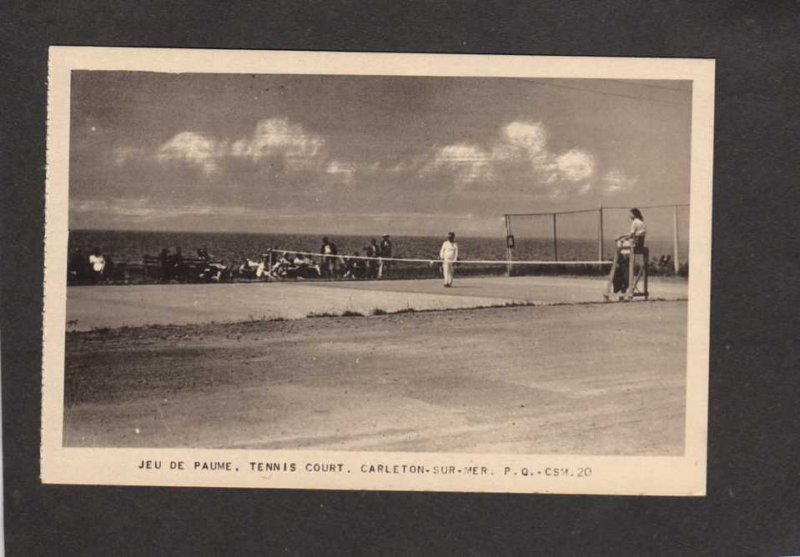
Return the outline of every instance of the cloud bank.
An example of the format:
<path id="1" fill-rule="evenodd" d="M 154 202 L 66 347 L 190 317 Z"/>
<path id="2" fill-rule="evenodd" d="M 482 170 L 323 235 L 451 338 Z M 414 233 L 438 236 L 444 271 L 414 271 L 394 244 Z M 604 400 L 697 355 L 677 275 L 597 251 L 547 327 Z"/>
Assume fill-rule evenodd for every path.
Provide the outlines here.
<path id="1" fill-rule="evenodd" d="M 576 147 L 561 153 L 552 152 L 548 147 L 548 133 L 543 123 L 514 121 L 504 126 L 491 144 L 485 147 L 467 143 L 455 143 L 437 149 L 428 156 L 428 162 L 422 165 L 422 174 L 437 174 L 440 179 L 466 185 L 477 183 L 495 187 L 504 184 L 517 184 L 532 193 L 547 194 L 553 197 L 569 194 L 584 195 L 593 190 L 598 166 L 595 156 L 586 150 Z M 620 192 L 624 182 L 619 182 Z"/>
<path id="2" fill-rule="evenodd" d="M 319 169 L 326 159 L 325 151 L 326 141 L 321 135 L 306 131 L 302 125 L 290 122 L 285 118 L 271 118 L 257 122 L 252 135 L 229 141 L 190 131 L 180 132 L 160 146 L 155 153 L 155 160 L 165 166 L 180 166 L 194 168 L 209 178 L 218 177 L 231 163 L 244 162 L 272 169 L 291 170 L 310 170 Z M 115 150 L 115 163 L 122 165 L 144 154 L 140 148 L 126 146 Z"/>
<path id="3" fill-rule="evenodd" d="M 520 204 L 541 203 L 549 205 L 584 199 L 583 205 L 603 198 L 625 195 L 638 186 L 638 179 L 621 169 L 605 166 L 601 156 L 581 144 L 555 146 L 547 126 L 542 121 L 516 120 L 504 122 L 481 140 L 456 135 L 440 138 L 440 143 L 408 146 L 401 142 L 396 157 L 372 157 L 350 148 L 341 149 L 342 136 L 322 134 L 297 121 L 282 116 L 257 120 L 249 133 L 225 136 L 194 130 L 180 131 L 151 147 L 128 144 L 114 145 L 109 151 L 108 166 L 117 174 L 103 186 L 108 175 L 98 175 L 95 190 L 109 197 L 75 199 L 70 209 L 76 217 L 159 224 L 170 218 L 181 219 L 190 215 L 264 222 L 290 215 L 306 215 L 313 212 L 354 216 L 389 210 L 411 216 L 431 210 L 452 213 L 498 214 Z"/>
<path id="4" fill-rule="evenodd" d="M 193 131 L 183 131 L 175 135 L 149 154 L 143 148 L 135 146 L 116 147 L 113 152 L 114 164 L 124 166 L 134 161 L 150 158 L 164 168 L 194 169 L 202 179 L 211 182 L 223 180 L 235 183 L 237 170 L 246 165 L 251 173 L 288 176 L 294 173 L 311 173 L 323 185 L 361 186 L 383 181 L 391 184 L 411 180 L 427 183 L 434 188 L 458 187 L 500 188 L 511 185 L 517 190 L 556 198 L 571 195 L 582 196 L 594 191 L 606 195 L 615 195 L 635 187 L 638 180 L 619 169 L 610 168 L 600 175 L 601 163 L 593 153 L 579 145 L 556 153 L 549 146 L 549 135 L 544 123 L 532 121 L 512 121 L 500 127 L 496 136 L 484 144 L 459 140 L 443 146 L 435 146 L 415 157 L 390 163 L 379 161 L 346 160 L 332 156 L 326 138 L 289 119 L 276 117 L 258 121 L 250 135 L 233 139 L 219 138 Z"/>

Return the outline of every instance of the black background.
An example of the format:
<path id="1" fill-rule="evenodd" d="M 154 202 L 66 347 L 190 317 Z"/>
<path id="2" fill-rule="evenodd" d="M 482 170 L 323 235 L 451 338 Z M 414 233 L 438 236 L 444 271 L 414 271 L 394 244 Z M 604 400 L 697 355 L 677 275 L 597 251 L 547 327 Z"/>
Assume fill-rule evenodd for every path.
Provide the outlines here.
<path id="1" fill-rule="evenodd" d="M 350 2 L 342 0 L 290 2 L 5 2 L 0 5 L 2 124 L 0 131 L 1 282 L 2 384 L 6 540 L 9 555 L 328 554 L 788 555 L 800 553 L 800 437 L 797 295 L 798 257 L 796 191 L 800 177 L 797 88 L 799 67 L 800 6 L 798 2 L 550 2 Z M 706 498 L 655 498 L 576 496 L 42 486 L 39 482 L 41 326 L 46 113 L 47 46 L 72 45 L 618 56 L 700 57 L 717 59 L 708 491 Z"/>

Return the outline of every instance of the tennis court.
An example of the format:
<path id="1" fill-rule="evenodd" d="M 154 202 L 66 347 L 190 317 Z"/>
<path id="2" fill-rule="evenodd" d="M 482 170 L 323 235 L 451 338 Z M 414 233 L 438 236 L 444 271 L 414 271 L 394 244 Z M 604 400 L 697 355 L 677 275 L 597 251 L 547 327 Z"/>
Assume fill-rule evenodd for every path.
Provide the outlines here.
<path id="1" fill-rule="evenodd" d="M 604 277 L 529 276 L 525 277 L 481 277 L 457 278 L 452 289 L 443 288 L 441 281 L 434 279 L 370 281 L 305 281 L 256 283 L 161 285 L 134 285 L 69 287 L 67 295 L 67 330 L 85 331 L 97 328 L 137 327 L 149 325 L 173 325 L 283 319 L 301 319 L 312 315 L 354 313 L 368 315 L 379 310 L 387 312 L 460 309 L 512 304 L 548 304 L 601 302 L 605 284 Z M 650 277 L 651 300 L 686 300 L 688 295 L 687 281 L 678 278 Z"/>

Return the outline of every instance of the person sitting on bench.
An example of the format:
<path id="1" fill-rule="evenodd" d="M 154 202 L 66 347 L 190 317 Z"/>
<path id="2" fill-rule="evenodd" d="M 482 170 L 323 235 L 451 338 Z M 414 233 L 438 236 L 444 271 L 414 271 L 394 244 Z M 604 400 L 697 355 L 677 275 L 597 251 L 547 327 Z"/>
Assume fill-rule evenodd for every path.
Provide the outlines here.
<path id="1" fill-rule="evenodd" d="M 358 251 L 354 251 L 352 255 L 357 259 L 353 259 L 346 257 L 345 262 L 345 271 L 344 278 L 349 279 L 360 279 L 364 278 L 365 270 L 365 265 L 364 260 L 358 259 L 360 255 Z"/>
<path id="2" fill-rule="evenodd" d="M 296 276 L 299 278 L 319 278 L 321 275 L 320 269 L 316 262 L 310 257 L 308 257 L 304 254 L 297 254 L 293 262 L 296 272 Z"/>
<path id="3" fill-rule="evenodd" d="M 286 278 L 289 271 L 293 269 L 293 255 L 283 251 L 279 260 L 275 263 L 270 271 L 272 276 L 275 278 Z"/>

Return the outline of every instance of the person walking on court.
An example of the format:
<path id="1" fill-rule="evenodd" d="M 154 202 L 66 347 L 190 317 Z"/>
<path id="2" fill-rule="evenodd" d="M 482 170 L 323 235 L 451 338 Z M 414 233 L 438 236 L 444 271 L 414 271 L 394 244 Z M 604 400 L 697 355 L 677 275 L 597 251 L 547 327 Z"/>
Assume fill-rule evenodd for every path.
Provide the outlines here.
<path id="1" fill-rule="evenodd" d="M 458 258 L 458 246 L 455 240 L 455 235 L 452 231 L 448 233 L 448 239 L 441 245 L 439 257 L 442 261 L 444 280 L 444 287 L 451 287 L 453 282 L 454 264 Z"/>
<path id="2" fill-rule="evenodd" d="M 336 246 L 333 242 L 329 241 L 328 237 L 323 237 L 320 252 L 322 256 L 321 266 L 322 278 L 334 278 L 336 273 L 336 257 L 338 254 Z"/>
<path id="3" fill-rule="evenodd" d="M 367 262 L 367 271 L 369 278 L 373 279 L 378 277 L 378 259 L 380 255 L 380 249 L 375 238 L 372 238 L 370 244 L 364 248 L 365 250 L 365 256 L 370 258 Z"/>
<path id="4" fill-rule="evenodd" d="M 383 258 L 392 258 L 392 243 L 388 234 L 384 234 L 379 248 L 380 254 L 379 252 L 380 257 L 379 261 L 378 276 L 379 279 L 383 278 L 389 267 L 389 262 Z"/>

